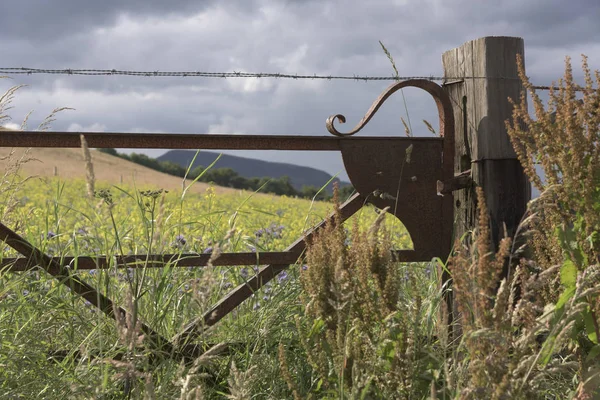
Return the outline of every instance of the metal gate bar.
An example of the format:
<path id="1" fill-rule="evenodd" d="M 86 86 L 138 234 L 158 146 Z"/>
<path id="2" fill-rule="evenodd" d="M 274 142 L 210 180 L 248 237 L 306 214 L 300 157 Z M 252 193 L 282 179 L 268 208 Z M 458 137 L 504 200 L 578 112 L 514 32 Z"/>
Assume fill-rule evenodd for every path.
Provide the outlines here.
<path id="1" fill-rule="evenodd" d="M 50 257 L 54 262 L 71 267 L 72 272 L 101 269 L 108 269 L 112 265 L 117 268 L 161 268 L 167 265 L 174 267 L 203 267 L 209 265 L 210 254 L 199 254 L 190 253 L 180 254 L 175 253 L 171 254 L 163 254 L 147 255 L 143 254 L 135 255 L 107 257 L 106 256 Z M 279 251 L 281 252 L 237 253 L 222 253 L 210 262 L 211 266 L 229 266 L 279 264 L 294 264 L 303 254 L 291 251 Z M 0 270 L 4 272 L 21 272 L 44 267 L 24 257 L 6 257 L 0 263 Z M 391 250 L 392 260 L 406 262 L 417 261 L 416 253 L 412 250 Z"/>
<path id="2" fill-rule="evenodd" d="M 84 135 L 90 148 L 101 148 L 106 147 L 123 148 L 196 149 L 245 150 L 299 150 L 322 151 L 338 151 L 342 150 L 343 143 L 351 142 L 384 141 L 397 141 L 408 145 L 414 142 L 439 142 L 444 139 L 435 137 L 425 138 L 389 137 L 370 137 L 366 138 L 356 137 L 349 138 L 326 136 L 251 135 L 209 134 L 179 134 L 98 132 L 45 132 L 3 131 L 0 135 L 0 147 L 33 147 L 56 148 L 81 148 L 81 142 L 80 135 Z"/>

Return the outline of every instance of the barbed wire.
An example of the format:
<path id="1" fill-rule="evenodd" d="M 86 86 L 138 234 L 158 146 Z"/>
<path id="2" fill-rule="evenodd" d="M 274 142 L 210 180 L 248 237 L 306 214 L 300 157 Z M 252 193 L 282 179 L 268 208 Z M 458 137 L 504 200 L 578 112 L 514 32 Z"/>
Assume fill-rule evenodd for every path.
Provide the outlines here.
<path id="1" fill-rule="evenodd" d="M 45 74 L 78 75 L 97 76 L 102 75 L 106 76 L 115 75 L 149 77 L 195 77 L 218 78 L 267 78 L 290 79 L 309 79 L 332 80 L 356 80 L 369 81 L 423 79 L 434 81 L 453 80 L 463 79 L 463 77 L 455 78 L 450 77 L 428 76 L 413 76 L 397 77 L 392 75 L 388 76 L 368 76 L 354 75 L 350 76 L 291 74 L 274 73 L 230 72 L 211 72 L 189 71 L 141 71 L 106 69 L 44 69 L 17 67 L 4 67 L 0 69 L 0 73 L 11 74 Z M 470 77 L 473 79 L 490 79 L 485 77 Z M 500 79 L 516 79 L 514 78 L 497 78 Z"/>
<path id="2" fill-rule="evenodd" d="M 173 71 L 143 71 L 108 69 L 46 69 L 19 67 L 0 67 L 0 74 L 19 75 L 49 74 L 56 75 L 101 76 L 123 76 L 146 77 L 192 77 L 215 78 L 264 78 L 287 79 L 336 80 L 377 81 L 391 81 L 417 79 L 423 79 L 433 81 L 441 81 L 446 85 L 462 82 L 467 79 L 503 80 L 512 81 L 521 79 L 516 77 L 494 77 L 476 76 L 446 77 L 430 75 L 428 76 L 366 76 L 354 75 L 350 76 L 291 74 L 274 73 L 230 72 Z M 537 90 L 561 89 L 557 87 L 535 85 L 532 89 Z M 576 91 L 585 91 L 585 88 L 577 87 Z"/>

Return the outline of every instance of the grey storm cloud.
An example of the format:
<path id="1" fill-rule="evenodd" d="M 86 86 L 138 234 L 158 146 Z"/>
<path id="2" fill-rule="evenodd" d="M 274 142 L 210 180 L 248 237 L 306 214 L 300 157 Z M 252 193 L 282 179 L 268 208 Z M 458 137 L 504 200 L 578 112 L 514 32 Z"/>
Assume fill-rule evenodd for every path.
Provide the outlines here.
<path id="1" fill-rule="evenodd" d="M 0 22 L 2 26 L 4 39 L 30 40 L 39 43 L 49 42 L 77 34 L 84 34 L 96 28 L 114 24 L 120 15 L 130 14 L 140 18 L 160 15 L 164 16 L 181 15 L 189 13 L 200 12 L 213 5 L 215 1 L 196 0 L 184 1 L 138 0 L 118 1 L 120 0 L 90 1 L 66 0 L 55 1 L 35 0 L 26 0 L 13 2 L 5 1 L 0 7 Z"/>
<path id="2" fill-rule="evenodd" d="M 571 55 L 577 68 L 580 53 L 589 54 L 592 68 L 600 68 L 600 1 L 588 0 L 566 2 L 561 0 L 447 1 L 438 0 L 302 1 L 249 0 L 225 1 L 114 1 L 93 2 L 72 0 L 38 1 L 3 1 L 0 6 L 0 49 L 3 67 L 124 69 L 149 71 L 266 72 L 331 75 L 366 75 L 391 76 L 393 71 L 378 42 L 382 41 L 393 55 L 400 75 L 442 75 L 441 53 L 476 37 L 498 35 L 524 37 L 527 73 L 536 84 L 548 84 L 563 75 L 565 55 Z M 17 95 L 12 113 L 16 123 L 34 108 L 31 127 L 55 107 L 66 106 L 77 110 L 59 115 L 52 127 L 57 130 L 81 130 L 263 134 L 297 134 L 326 135 L 324 123 L 329 114 L 344 113 L 349 121 L 341 130 L 351 129 L 390 82 L 374 82 L 258 79 L 148 78 L 115 76 L 95 77 L 52 75 L 13 75 L 10 81 L 0 79 L 0 91 L 15 83 L 30 85 Z M 387 102 L 360 135 L 404 135 L 401 117 L 406 118 L 402 96 L 395 95 Z M 327 153 L 243 152 L 237 154 L 313 166 L 334 174 L 343 169 L 339 155 Z M 403 91 L 415 135 L 429 135 L 422 122 L 423 118 L 438 126 L 434 103 L 427 95 L 411 89 Z"/>

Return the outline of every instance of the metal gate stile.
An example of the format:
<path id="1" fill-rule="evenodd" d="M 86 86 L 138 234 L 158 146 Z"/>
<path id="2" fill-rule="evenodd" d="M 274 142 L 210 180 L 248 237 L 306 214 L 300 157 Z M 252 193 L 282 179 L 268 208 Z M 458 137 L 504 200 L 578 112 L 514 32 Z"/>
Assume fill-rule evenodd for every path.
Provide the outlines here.
<path id="1" fill-rule="evenodd" d="M 337 114 L 328 118 L 326 125 L 332 136 L 305 136 L 174 134 L 85 133 L 69 132 L 0 132 L 0 147 L 37 147 L 80 148 L 80 135 L 84 134 L 89 146 L 95 148 L 111 147 L 118 148 L 288 150 L 340 151 L 348 175 L 357 193 L 340 206 L 341 221 L 347 220 L 368 202 L 381 209 L 387 207 L 405 225 L 413 241 L 413 250 L 396 250 L 393 255 L 395 260 L 401 262 L 429 261 L 436 256 L 445 259 L 450 253 L 453 222 L 453 205 L 451 191 L 460 188 L 454 175 L 454 120 L 450 100 L 443 88 L 429 80 L 408 80 L 393 84 L 382 93 L 355 128 L 347 133 L 339 132 L 334 125 L 335 121 L 345 122 L 345 116 Z M 333 213 L 281 252 L 222 253 L 210 263 L 215 266 L 256 265 L 263 265 L 251 279 L 235 288 L 203 315 L 192 321 L 174 338 L 165 338 L 146 324 L 141 323 L 142 329 L 156 349 L 179 359 L 191 359 L 202 354 L 203 346 L 192 341 L 207 328 L 214 325 L 280 272 L 298 261 L 305 249 L 305 240 L 333 219 Z M 365 126 L 385 101 L 394 93 L 405 87 L 415 87 L 425 90 L 435 99 L 438 110 L 441 137 L 429 138 L 397 137 L 358 137 L 352 136 Z M 82 280 L 67 266 L 76 261 L 79 270 L 108 268 L 111 262 L 105 257 L 52 258 L 0 222 L 0 239 L 24 256 L 3 260 L 2 265 L 9 271 L 23 271 L 40 268 L 58 279 L 107 315 L 114 318 L 116 312 L 125 315 L 127 311 L 114 305 L 112 301 Z M 167 263 L 180 267 L 199 267 L 208 265 L 211 254 L 178 254 L 169 254 L 117 256 L 116 263 L 119 268 L 137 268 L 142 260 L 150 267 L 160 267 Z M 447 272 L 442 272 L 442 284 L 450 281 Z M 410 162 L 406 162 L 407 148 L 411 154 Z"/>

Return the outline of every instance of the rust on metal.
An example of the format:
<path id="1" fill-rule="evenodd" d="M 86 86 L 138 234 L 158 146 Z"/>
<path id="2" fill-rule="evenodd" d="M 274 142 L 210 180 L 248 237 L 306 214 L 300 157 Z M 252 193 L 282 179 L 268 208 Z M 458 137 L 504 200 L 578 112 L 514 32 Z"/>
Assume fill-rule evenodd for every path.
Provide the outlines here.
<path id="1" fill-rule="evenodd" d="M 70 268 L 72 272 L 101 269 L 107 269 L 112 267 L 123 268 L 159 268 L 167 266 L 176 267 L 204 267 L 209 265 L 218 266 L 264 265 L 277 263 L 290 265 L 299 262 L 303 255 L 292 251 L 280 251 L 282 252 L 236 253 L 222 253 L 217 257 L 211 260 L 211 254 L 186 254 L 134 255 L 107 257 L 105 256 L 51 257 L 51 260 Z M 44 267 L 36 262 L 25 257 L 17 257 L 13 258 L 3 258 L 0 267 L 3 272 L 21 272 Z M 392 250 L 391 255 L 393 260 L 399 262 L 412 262 L 417 260 L 416 253 L 412 250 Z"/>
<path id="2" fill-rule="evenodd" d="M 415 87 L 423 89 L 432 96 L 438 109 L 440 132 L 440 141 L 430 141 L 423 138 L 412 138 L 412 142 L 374 138 L 358 141 L 353 138 L 340 142 L 342 156 L 346 170 L 351 182 L 358 192 L 365 196 L 368 202 L 380 208 L 390 207 L 390 212 L 402 221 L 411 236 L 414 250 L 419 261 L 428 261 L 435 257 L 445 258 L 450 253 L 453 218 L 452 198 L 437 196 L 437 181 L 447 181 L 454 177 L 454 120 L 450 99 L 444 90 L 437 84 L 424 80 L 411 80 L 393 84 L 381 94 L 358 124 L 350 131 L 346 133 L 339 132 L 334 125 L 335 121 L 345 122 L 346 118 L 340 113 L 327 118 L 326 127 L 335 136 L 351 136 L 361 130 L 370 120 L 380 107 L 392 94 L 405 87 Z"/>
<path id="3" fill-rule="evenodd" d="M 211 254 L 168 254 L 146 255 L 147 254 L 108 257 L 104 256 L 54 257 L 53 260 L 69 266 L 73 270 L 107 269 L 113 266 L 124 268 L 164 267 L 168 265 L 176 267 L 197 267 L 206 266 L 210 263 L 215 266 L 259 265 L 277 262 L 281 263 L 294 264 L 301 257 L 300 253 L 280 251 L 282 252 L 264 252 L 254 253 L 250 252 L 238 253 L 222 253 L 215 257 Z M 0 266 L 3 270 L 12 272 L 23 271 L 37 267 L 26 258 L 4 258 Z"/>
<path id="4" fill-rule="evenodd" d="M 337 138 L 328 136 L 254 135 L 204 134 L 178 134 L 95 132 L 42 132 L 20 131 L 1 131 L 0 136 L 0 147 L 34 147 L 57 148 L 81 148 L 81 142 L 80 135 L 84 135 L 89 147 L 94 148 L 112 147 L 116 148 L 145 149 L 209 149 L 232 150 L 300 150 L 323 151 L 341 151 L 341 144 L 349 138 Z M 413 142 L 415 138 L 397 137 L 381 137 L 377 138 L 351 138 L 358 141 L 377 139 L 381 141 L 397 141 L 409 143 Z M 418 141 L 442 141 L 438 138 L 419 138 Z"/>

